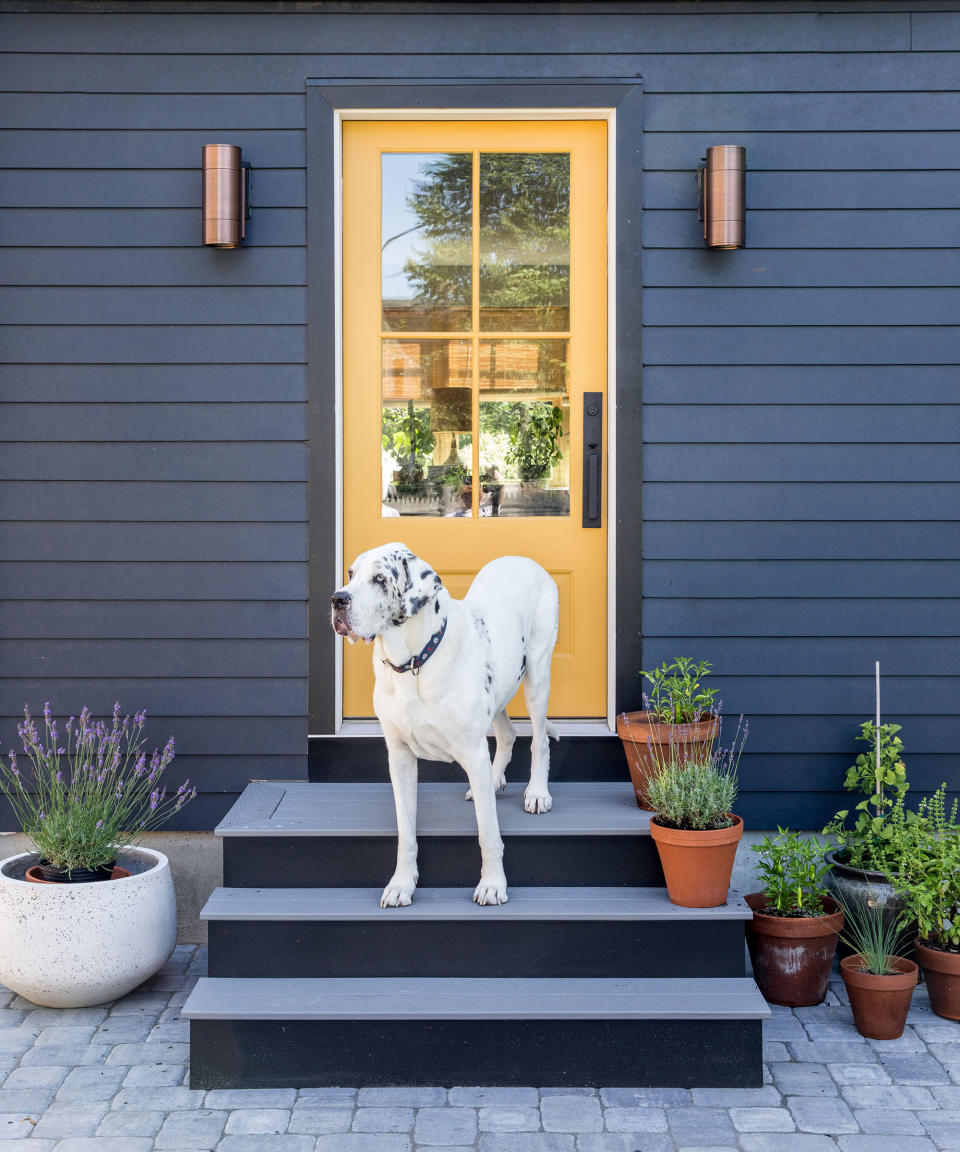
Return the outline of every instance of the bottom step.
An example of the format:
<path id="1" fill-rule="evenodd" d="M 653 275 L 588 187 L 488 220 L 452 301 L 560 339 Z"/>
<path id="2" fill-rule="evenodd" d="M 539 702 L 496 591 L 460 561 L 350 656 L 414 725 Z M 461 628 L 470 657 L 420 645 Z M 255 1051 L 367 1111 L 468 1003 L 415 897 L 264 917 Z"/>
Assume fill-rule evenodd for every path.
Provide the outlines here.
<path id="1" fill-rule="evenodd" d="M 770 1012 L 751 979 L 472 979 L 468 978 L 298 979 L 202 979 L 182 1009 L 191 1029 L 191 1088 L 221 1088 L 415 1085 L 737 1087 L 762 1086 L 761 1025 Z"/>

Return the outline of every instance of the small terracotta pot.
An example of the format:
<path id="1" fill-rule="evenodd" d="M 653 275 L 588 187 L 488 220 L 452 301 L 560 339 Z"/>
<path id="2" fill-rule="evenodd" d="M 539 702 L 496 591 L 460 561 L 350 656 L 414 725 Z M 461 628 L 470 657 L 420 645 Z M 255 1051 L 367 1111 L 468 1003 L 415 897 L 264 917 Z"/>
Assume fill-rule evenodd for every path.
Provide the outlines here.
<path id="1" fill-rule="evenodd" d="M 659 722 L 647 710 L 619 714 L 617 718 L 617 731 L 623 744 L 638 806 L 647 810 L 652 810 L 646 795 L 647 781 L 656 772 L 658 763 L 669 757 L 671 745 L 684 760 L 708 756 L 719 732 L 719 717 L 708 714 L 701 720 L 681 725 Z"/>
<path id="2" fill-rule="evenodd" d="M 656 815 L 650 821 L 650 833 L 656 843 L 665 878 L 669 898 L 673 904 L 684 907 L 718 907 L 726 902 L 737 846 L 743 834 L 743 819 L 728 812 L 735 824 L 725 829 L 699 831 L 674 829 L 658 825 Z"/>
<path id="3" fill-rule="evenodd" d="M 893 975 L 877 975 L 857 970 L 863 963 L 861 954 L 854 954 L 840 961 L 841 974 L 848 993 L 855 1024 L 861 1035 L 878 1040 L 896 1039 L 902 1035 L 914 988 L 918 978 L 918 965 L 912 961 L 901 957 L 886 957 L 897 973 Z"/>
<path id="4" fill-rule="evenodd" d="M 767 1002 L 793 1007 L 816 1005 L 825 999 L 839 932 L 843 925 L 843 914 L 832 899 L 824 898 L 824 915 L 808 917 L 796 917 L 769 915 L 761 912 L 768 902 L 764 892 L 746 895 L 745 900 L 753 911 L 753 919 L 745 924 L 746 935 L 755 981 Z"/>
<path id="5" fill-rule="evenodd" d="M 66 882 L 60 881 L 54 881 L 45 879 L 41 874 L 39 865 L 34 865 L 26 870 L 25 875 L 25 879 L 31 883 L 42 884 L 50 884 L 56 886 L 61 886 Z M 132 874 L 129 870 L 115 864 L 109 880 L 115 880 L 128 877 Z"/>
<path id="6" fill-rule="evenodd" d="M 960 954 L 929 947 L 918 938 L 915 942 L 915 951 L 917 959 L 924 972 L 925 979 L 929 992 L 931 1008 L 939 1016 L 949 1019 L 960 1020 Z"/>

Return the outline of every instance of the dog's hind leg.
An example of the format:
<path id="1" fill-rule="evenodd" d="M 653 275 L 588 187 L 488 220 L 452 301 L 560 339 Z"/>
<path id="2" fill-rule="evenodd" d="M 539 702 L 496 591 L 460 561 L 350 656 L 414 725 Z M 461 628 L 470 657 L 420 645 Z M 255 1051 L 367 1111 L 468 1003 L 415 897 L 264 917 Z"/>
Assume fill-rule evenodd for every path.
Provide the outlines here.
<path id="1" fill-rule="evenodd" d="M 497 714 L 493 721 L 493 727 L 496 739 L 496 751 L 492 767 L 492 778 L 495 791 L 505 789 L 506 785 L 505 771 L 510 762 L 516 737 L 516 732 L 505 710 Z M 472 789 L 468 789 L 465 799 L 469 801 L 473 798 Z"/>
<path id="2" fill-rule="evenodd" d="M 417 863 L 416 819 L 417 803 L 417 760 L 413 753 L 405 744 L 388 742 L 388 761 L 395 802 L 398 832 L 398 849 L 396 870 L 382 893 L 381 907 L 406 906 L 411 904 L 418 878 Z"/>

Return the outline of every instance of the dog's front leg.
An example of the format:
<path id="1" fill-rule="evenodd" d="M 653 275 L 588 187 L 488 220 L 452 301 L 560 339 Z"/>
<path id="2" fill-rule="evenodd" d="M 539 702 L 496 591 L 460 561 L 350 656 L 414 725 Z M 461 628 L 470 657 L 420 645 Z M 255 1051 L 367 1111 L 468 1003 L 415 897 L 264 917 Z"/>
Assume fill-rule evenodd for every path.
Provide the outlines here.
<path id="1" fill-rule="evenodd" d="M 398 849 L 396 871 L 382 893 L 381 907 L 410 906 L 418 879 L 417 864 L 416 817 L 417 803 L 417 759 L 405 744 L 389 742 L 388 747 L 388 760 L 396 810 L 398 834 Z"/>
<path id="2" fill-rule="evenodd" d="M 507 884 L 502 862 L 503 844 L 499 829 L 492 768 L 485 736 L 472 752 L 461 760 L 469 780 L 477 821 L 482 862 L 480 883 L 476 887 L 473 898 L 478 904 L 487 905 L 507 903 Z"/>

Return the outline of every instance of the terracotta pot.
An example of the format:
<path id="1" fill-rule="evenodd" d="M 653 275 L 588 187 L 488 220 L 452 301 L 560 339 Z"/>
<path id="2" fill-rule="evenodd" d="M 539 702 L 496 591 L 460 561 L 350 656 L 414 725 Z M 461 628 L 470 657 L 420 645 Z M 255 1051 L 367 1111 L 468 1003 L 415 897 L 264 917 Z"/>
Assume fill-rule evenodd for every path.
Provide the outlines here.
<path id="1" fill-rule="evenodd" d="M 41 875 L 40 865 L 34 865 L 26 870 L 25 875 L 25 879 L 29 882 L 39 884 L 52 884 L 57 885 L 65 883 L 69 883 L 69 881 L 60 881 L 48 880 Z M 111 875 L 106 879 L 113 880 L 125 878 L 132 874 L 129 870 L 114 864 Z"/>
<path id="2" fill-rule="evenodd" d="M 650 833 L 656 843 L 665 878 L 669 899 L 676 905 L 684 907 L 718 907 L 726 902 L 737 845 L 743 834 L 743 820 L 738 816 L 727 813 L 735 821 L 732 826 L 724 829 L 696 831 L 672 829 L 658 824 L 656 815 L 650 821 Z"/>
<path id="3" fill-rule="evenodd" d="M 876 975 L 856 970 L 862 965 L 862 955 L 854 954 L 841 960 L 841 974 L 848 993 L 855 1024 L 860 1034 L 868 1038 L 883 1040 L 896 1039 L 902 1035 L 914 988 L 918 978 L 918 966 L 913 961 L 900 957 L 886 957 L 897 970 L 896 975 Z"/>
<path id="4" fill-rule="evenodd" d="M 745 900 L 753 911 L 753 919 L 744 926 L 755 980 L 764 998 L 771 1003 L 793 1007 L 816 1005 L 825 999 L 839 932 L 843 925 L 843 914 L 832 899 L 824 899 L 825 914 L 819 916 L 801 917 L 769 915 L 761 912 L 768 902 L 764 892 L 746 895 Z"/>
<path id="5" fill-rule="evenodd" d="M 669 756 L 671 745 L 684 760 L 708 755 L 719 733 L 719 717 L 710 714 L 698 721 L 680 725 L 664 723 L 653 718 L 647 710 L 619 714 L 617 718 L 617 731 L 623 743 L 638 806 L 647 810 L 652 810 L 646 795 L 647 779 L 656 772 L 658 762 Z"/>
<path id="6" fill-rule="evenodd" d="M 939 1016 L 960 1021 L 960 954 L 929 947 L 918 938 L 915 942 L 915 951 L 917 959 L 924 972 L 925 979 L 929 992 L 931 1008 Z"/>

